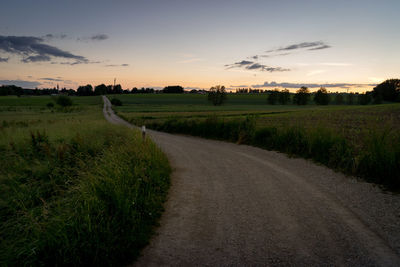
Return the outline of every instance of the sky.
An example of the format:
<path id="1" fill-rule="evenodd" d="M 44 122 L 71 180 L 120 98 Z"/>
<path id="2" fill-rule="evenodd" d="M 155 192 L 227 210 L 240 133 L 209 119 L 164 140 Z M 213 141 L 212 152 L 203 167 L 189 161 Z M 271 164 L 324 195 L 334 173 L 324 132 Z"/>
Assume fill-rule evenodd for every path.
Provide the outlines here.
<path id="1" fill-rule="evenodd" d="M 80 85 L 112 84 L 115 78 L 124 88 L 145 87 L 161 88 L 170 85 L 180 85 L 188 89 L 207 89 L 215 85 L 223 85 L 227 88 L 250 87 L 262 89 L 287 88 L 294 91 L 303 85 L 315 90 L 322 86 L 331 91 L 368 91 L 376 84 L 388 78 L 399 78 L 400 70 L 400 0 L 386 1 L 318 0 L 312 1 L 266 0 L 262 1 L 208 0 L 197 1 L 153 0 L 142 1 L 128 0 L 11 0 L 2 0 L 0 22 L 0 84 L 14 84 L 28 88 L 66 87 L 75 89 Z"/>

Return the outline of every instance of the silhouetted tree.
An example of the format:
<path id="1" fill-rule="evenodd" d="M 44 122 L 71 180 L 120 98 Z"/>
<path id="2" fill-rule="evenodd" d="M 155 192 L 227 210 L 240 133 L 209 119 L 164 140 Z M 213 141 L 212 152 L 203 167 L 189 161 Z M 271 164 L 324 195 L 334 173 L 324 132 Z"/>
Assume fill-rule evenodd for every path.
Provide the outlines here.
<path id="1" fill-rule="evenodd" d="M 339 93 L 338 92 L 335 96 L 335 102 L 337 105 L 341 105 L 344 104 L 344 99 L 343 94 Z"/>
<path id="2" fill-rule="evenodd" d="M 314 99 L 315 103 L 319 105 L 328 105 L 330 101 L 330 97 L 326 89 L 322 87 L 315 93 Z"/>
<path id="3" fill-rule="evenodd" d="M 367 92 L 363 94 L 359 94 L 358 97 L 358 104 L 362 105 L 366 105 L 370 103 L 371 101 L 371 94 L 368 92 Z"/>
<path id="4" fill-rule="evenodd" d="M 400 102 L 400 79 L 388 79 L 375 87 L 373 90 L 373 94 L 372 95 L 375 99 L 392 102 Z"/>
<path id="5" fill-rule="evenodd" d="M 168 86 L 163 89 L 163 93 L 182 93 L 184 92 L 184 88 L 181 86 Z"/>
<path id="6" fill-rule="evenodd" d="M 278 90 L 274 90 L 274 91 L 269 92 L 267 100 L 269 105 L 275 105 L 277 103 L 279 95 L 279 91 Z"/>
<path id="7" fill-rule="evenodd" d="M 226 94 L 225 87 L 223 86 L 218 85 L 214 87 L 211 87 L 208 93 L 208 100 L 214 104 L 212 105 L 222 105 L 224 101 L 225 102 L 227 97 Z"/>
<path id="8" fill-rule="evenodd" d="M 93 87 L 89 84 L 85 85 L 87 86 L 79 86 L 77 90 L 77 95 L 80 96 L 88 96 L 93 95 Z"/>
<path id="9" fill-rule="evenodd" d="M 308 88 L 303 86 L 298 91 L 297 89 L 295 96 L 294 94 L 293 102 L 298 105 L 306 105 L 308 102 L 310 95 Z"/>
<path id="10" fill-rule="evenodd" d="M 282 90 L 279 94 L 279 99 L 278 99 L 280 104 L 284 105 L 290 101 L 290 94 L 288 89 L 286 89 Z"/>
<path id="11" fill-rule="evenodd" d="M 4 95 L 2 96 L 9 95 L 15 95 L 19 96 L 23 94 L 23 88 L 13 85 L 2 85 L 0 88 L 0 95 Z"/>
<path id="12" fill-rule="evenodd" d="M 120 84 L 116 84 L 118 85 L 113 86 L 113 93 L 116 94 L 122 94 L 123 92 L 123 90 Z"/>
<path id="13" fill-rule="evenodd" d="M 97 85 L 94 90 L 94 94 L 97 95 L 103 95 L 107 93 L 107 86 L 104 84 L 99 84 L 101 85 Z"/>
<path id="14" fill-rule="evenodd" d="M 355 96 L 354 93 L 350 93 L 348 94 L 347 95 L 347 103 L 348 105 L 352 105 L 354 104 L 354 100 Z"/>

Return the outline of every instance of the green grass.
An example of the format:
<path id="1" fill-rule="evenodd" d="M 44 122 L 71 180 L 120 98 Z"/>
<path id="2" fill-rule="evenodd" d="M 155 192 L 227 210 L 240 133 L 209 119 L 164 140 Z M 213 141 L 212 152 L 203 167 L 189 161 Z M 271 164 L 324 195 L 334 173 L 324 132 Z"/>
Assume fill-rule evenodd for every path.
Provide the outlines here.
<path id="1" fill-rule="evenodd" d="M 15 97 L 0 97 L 0 166 L 0 265 L 99 265 L 103 266 L 128 264 L 139 255 L 139 251 L 147 242 L 162 211 L 162 204 L 165 199 L 169 185 L 169 176 L 170 170 L 167 158 L 150 140 L 143 141 L 138 132 L 129 129 L 108 124 L 102 116 L 101 97 L 73 97 L 74 107 L 67 109 L 53 109 L 43 108 L 52 99 L 48 97 L 33 97 L 19 100 Z"/>
<path id="2" fill-rule="evenodd" d="M 400 104 L 370 105 L 365 106 L 353 105 L 330 105 L 326 106 L 308 105 L 304 106 L 282 105 L 266 105 L 266 95 L 228 95 L 228 103 L 220 107 L 215 107 L 206 102 L 206 95 L 178 95 L 174 96 L 154 95 L 131 95 L 129 96 L 119 96 L 124 104 L 124 107 L 114 107 L 118 114 L 127 120 L 139 125 L 145 125 L 150 128 L 175 133 L 181 133 L 222 140 L 253 145 L 311 159 L 346 173 L 362 177 L 368 181 L 383 185 L 387 188 L 396 191 L 400 189 Z M 194 107 L 189 108 L 187 103 L 191 103 Z"/>

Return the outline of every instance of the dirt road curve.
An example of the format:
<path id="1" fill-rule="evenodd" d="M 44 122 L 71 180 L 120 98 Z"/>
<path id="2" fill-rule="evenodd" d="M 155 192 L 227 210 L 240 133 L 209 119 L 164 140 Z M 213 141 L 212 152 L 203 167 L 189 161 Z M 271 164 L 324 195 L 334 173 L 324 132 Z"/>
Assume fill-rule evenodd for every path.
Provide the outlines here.
<path id="1" fill-rule="evenodd" d="M 156 234 L 135 265 L 140 266 L 179 265 L 187 266 L 196 265 L 294 265 L 298 266 L 313 265 L 354 266 L 400 266 L 400 197 L 384 192 L 370 184 L 357 181 L 306 160 L 289 158 L 282 154 L 242 145 L 150 131 L 151 137 L 168 156 L 174 171 L 172 178 L 172 185 L 164 214 Z M 113 114 L 108 100 L 105 99 L 104 115 L 110 122 L 130 125 Z"/>

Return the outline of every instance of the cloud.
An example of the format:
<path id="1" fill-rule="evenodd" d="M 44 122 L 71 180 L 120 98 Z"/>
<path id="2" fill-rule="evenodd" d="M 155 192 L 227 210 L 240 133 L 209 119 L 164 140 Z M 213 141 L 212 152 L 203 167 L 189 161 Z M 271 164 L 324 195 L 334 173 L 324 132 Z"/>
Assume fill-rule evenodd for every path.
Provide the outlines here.
<path id="1" fill-rule="evenodd" d="M 0 84 L 3 85 L 14 85 L 19 86 L 25 88 L 34 88 L 40 85 L 41 85 L 41 83 L 34 81 L 15 80 L 0 80 Z"/>
<path id="2" fill-rule="evenodd" d="M 38 55 L 36 56 L 30 56 L 22 59 L 22 62 L 26 63 L 33 62 L 40 62 L 49 61 L 52 59 L 49 56 L 45 55 Z"/>
<path id="3" fill-rule="evenodd" d="M 291 54 L 296 51 L 300 50 L 304 50 L 304 49 L 312 51 L 313 50 L 320 50 L 324 49 L 331 48 L 331 46 L 322 41 L 316 41 L 312 42 L 305 42 L 293 44 L 283 47 L 276 49 L 271 49 L 264 52 L 268 54 L 266 55 L 260 55 L 260 57 L 262 57 L 283 56 Z M 284 51 L 284 53 L 278 53 L 281 52 Z"/>
<path id="4" fill-rule="evenodd" d="M 97 41 L 101 41 L 105 40 L 109 38 L 109 36 L 105 34 L 96 34 L 98 35 L 94 35 L 89 38 L 90 40 Z"/>
<path id="5" fill-rule="evenodd" d="M 105 67 L 127 67 L 130 65 L 128 64 L 107 64 L 109 65 L 105 65 Z"/>
<path id="6" fill-rule="evenodd" d="M 249 70 L 255 70 L 271 72 L 277 72 L 290 71 L 290 69 L 287 69 L 279 67 L 270 67 L 266 65 L 261 64 L 251 61 L 246 60 L 242 60 L 242 61 L 234 63 L 235 64 L 228 64 L 224 66 L 228 68 L 226 69 L 239 68 L 243 68 Z"/>
<path id="7" fill-rule="evenodd" d="M 271 82 L 264 82 L 264 84 L 252 85 L 253 88 L 273 87 L 294 88 L 299 88 L 303 86 L 310 88 L 318 88 L 323 87 L 327 88 L 336 87 L 347 88 L 353 86 L 376 86 L 376 84 L 363 84 L 343 83 L 327 83 L 323 84 L 311 83 L 291 83 L 287 82 L 277 83 L 273 81 Z"/>
<path id="8" fill-rule="evenodd" d="M 66 39 L 68 36 L 65 34 L 45 34 L 47 35 L 43 36 L 43 39 L 50 40 L 48 41 L 55 39 Z"/>
<path id="9" fill-rule="evenodd" d="M 301 49 L 303 48 L 318 47 L 325 45 L 322 41 L 319 41 L 315 42 L 305 42 L 289 45 L 285 47 L 281 48 L 280 48 L 274 51 L 287 51 Z"/>
<path id="10" fill-rule="evenodd" d="M 41 78 L 38 80 L 51 81 L 56 81 L 60 82 L 65 81 L 63 79 L 59 78 Z"/>
<path id="11" fill-rule="evenodd" d="M 9 58 L 7 57 L 8 58 L 4 58 L 0 57 L 0 62 L 8 62 Z"/>
<path id="12" fill-rule="evenodd" d="M 23 56 L 22 62 L 26 63 L 31 62 L 50 61 L 52 57 L 68 59 L 73 59 L 77 62 L 89 62 L 85 57 L 73 54 L 69 52 L 60 49 L 54 46 L 51 46 L 43 43 L 44 39 L 43 38 L 28 36 L 0 36 L 0 51 L 12 54 L 19 55 Z"/>
<path id="13" fill-rule="evenodd" d="M 245 88 L 250 86 L 247 85 L 230 85 L 230 87 L 237 88 Z"/>
<path id="14" fill-rule="evenodd" d="M 309 50 L 320 50 L 330 48 L 332 47 L 328 45 L 322 45 L 320 46 L 308 49 Z"/>

